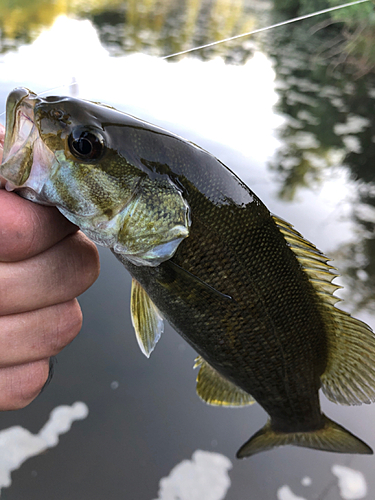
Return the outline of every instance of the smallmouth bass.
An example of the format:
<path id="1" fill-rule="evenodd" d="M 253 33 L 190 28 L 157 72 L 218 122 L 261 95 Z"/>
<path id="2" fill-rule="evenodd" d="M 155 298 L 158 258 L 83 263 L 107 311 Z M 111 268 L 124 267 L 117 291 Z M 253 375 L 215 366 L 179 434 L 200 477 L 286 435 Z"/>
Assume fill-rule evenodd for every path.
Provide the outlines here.
<path id="1" fill-rule="evenodd" d="M 165 318 L 197 352 L 197 393 L 208 404 L 227 406 L 246 406 L 256 401 L 269 413 L 270 421 L 241 447 L 237 455 L 241 458 L 278 446 L 288 444 L 343 453 L 373 453 L 364 442 L 322 414 L 319 401 L 320 387 L 330 400 L 343 404 L 369 403 L 375 400 L 375 337 L 368 326 L 334 307 L 338 300 L 333 294 L 338 287 L 331 283 L 336 274 L 325 256 L 286 222 L 272 215 L 255 194 L 219 160 L 197 146 L 171 133 L 106 106 L 68 97 L 40 97 L 26 89 L 16 89 L 8 96 L 5 144 L 0 174 L 6 183 L 5 187 L 34 202 L 55 206 L 96 243 L 109 247 L 132 275 L 131 314 L 139 345 L 145 356 L 150 355 L 162 333 Z"/>

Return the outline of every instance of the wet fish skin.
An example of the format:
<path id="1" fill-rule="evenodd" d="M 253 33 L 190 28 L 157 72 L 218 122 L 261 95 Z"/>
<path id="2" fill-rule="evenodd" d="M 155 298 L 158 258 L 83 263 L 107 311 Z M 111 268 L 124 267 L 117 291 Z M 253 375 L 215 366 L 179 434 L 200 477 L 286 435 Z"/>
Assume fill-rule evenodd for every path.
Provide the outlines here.
<path id="1" fill-rule="evenodd" d="M 242 181 L 217 159 L 197 146 L 171 133 L 108 107 L 66 97 L 37 98 L 34 93 L 18 91 L 11 95 L 7 136 L 25 116 L 34 124 L 25 144 L 33 143 L 33 162 L 30 169 L 30 145 L 12 153 L 10 138 L 0 173 L 6 179 L 9 187 L 32 201 L 54 205 L 96 242 L 109 247 L 132 275 L 140 294 L 135 303 L 133 316 L 142 313 L 142 301 L 146 295 L 161 314 L 199 354 L 198 395 L 211 404 L 235 405 L 250 404 L 252 396 L 270 415 L 270 422 L 240 449 L 240 458 L 284 443 L 347 453 L 373 453 L 367 445 L 321 413 L 318 392 L 323 380 L 331 397 L 346 404 L 374 399 L 375 355 L 367 363 L 368 375 L 360 373 L 361 384 L 370 386 L 364 396 L 357 388 L 356 372 L 348 361 L 353 384 L 345 393 L 345 359 L 337 360 L 342 354 L 335 344 L 339 331 L 337 324 L 342 323 L 354 337 L 363 335 L 366 348 L 353 354 L 359 359 L 375 352 L 373 335 L 369 328 L 335 309 L 329 296 L 329 269 L 322 254 L 285 224 L 274 217 L 260 200 Z M 145 352 L 148 356 L 157 340 L 153 335 L 153 325 Z M 93 157 L 77 158 L 75 149 L 89 152 Z M 301 262 L 313 261 L 309 273 Z M 324 278 L 312 280 L 311 273 L 320 273 Z"/>

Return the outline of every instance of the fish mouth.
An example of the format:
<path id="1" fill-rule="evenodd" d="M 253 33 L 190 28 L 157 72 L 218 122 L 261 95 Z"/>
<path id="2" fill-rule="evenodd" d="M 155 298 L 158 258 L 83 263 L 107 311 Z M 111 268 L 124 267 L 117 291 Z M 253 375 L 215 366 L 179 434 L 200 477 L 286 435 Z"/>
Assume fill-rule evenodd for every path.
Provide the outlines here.
<path id="1" fill-rule="evenodd" d="M 22 186 L 27 180 L 30 174 L 33 162 L 33 145 L 39 134 L 38 129 L 34 121 L 34 107 L 40 100 L 36 94 L 25 88 L 17 88 L 10 93 L 7 100 L 6 109 L 6 130 L 4 143 L 3 158 L 0 168 L 0 180 L 7 190 L 12 191 Z"/>

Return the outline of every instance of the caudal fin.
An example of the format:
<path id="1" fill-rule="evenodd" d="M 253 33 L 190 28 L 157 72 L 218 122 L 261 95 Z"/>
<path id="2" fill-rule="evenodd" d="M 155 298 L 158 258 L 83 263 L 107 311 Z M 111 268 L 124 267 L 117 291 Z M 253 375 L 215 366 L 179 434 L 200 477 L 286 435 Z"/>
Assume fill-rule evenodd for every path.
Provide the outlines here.
<path id="1" fill-rule="evenodd" d="M 324 427 L 316 431 L 308 432 L 284 433 L 274 431 L 271 426 L 271 421 L 268 421 L 266 425 L 249 439 L 237 452 L 237 458 L 244 458 L 260 452 L 268 450 L 278 446 L 291 445 L 304 447 L 326 451 L 341 453 L 358 454 L 373 454 L 373 450 L 368 445 L 341 426 L 323 415 L 324 423 Z"/>

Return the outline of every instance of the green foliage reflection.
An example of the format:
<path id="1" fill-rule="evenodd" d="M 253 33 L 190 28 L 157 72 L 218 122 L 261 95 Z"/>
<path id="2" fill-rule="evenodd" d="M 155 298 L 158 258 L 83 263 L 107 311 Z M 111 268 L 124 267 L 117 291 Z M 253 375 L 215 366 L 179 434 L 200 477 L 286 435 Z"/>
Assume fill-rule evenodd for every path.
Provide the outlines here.
<path id="1" fill-rule="evenodd" d="M 358 308 L 375 308 L 375 153 L 374 117 L 375 113 L 375 73 L 358 74 L 358 67 L 343 62 L 339 53 L 333 54 L 332 49 L 337 40 L 343 40 L 339 26 L 328 26 L 318 31 L 314 22 L 309 22 L 310 29 L 300 25 L 278 30 L 266 39 L 267 52 L 272 55 L 277 76 L 276 84 L 280 98 L 276 109 L 285 117 L 285 123 L 278 131 L 283 143 L 272 165 L 280 184 L 279 195 L 285 199 L 291 200 L 301 192 L 301 188 L 311 188 L 320 186 L 332 168 L 345 169 L 353 187 L 351 204 L 353 208 L 352 218 L 356 233 L 355 240 L 342 247 L 332 254 L 345 278 L 351 305 Z"/>
<path id="2" fill-rule="evenodd" d="M 103 2 L 96 0 L 25 0 L 7 1 L 1 0 L 0 5 L 1 48 L 3 52 L 22 43 L 30 43 L 44 29 L 49 27 L 59 15 L 65 15 L 90 19 L 97 29 L 102 43 L 114 55 L 130 52 L 146 52 L 156 55 L 165 55 L 251 30 L 254 26 L 254 18 L 250 3 L 243 0 L 110 0 Z M 218 53 L 232 61 L 241 62 L 245 61 L 251 53 L 250 49 L 245 49 L 241 41 L 209 49 L 202 53 L 197 53 L 197 57 L 209 58 Z"/>
<path id="3" fill-rule="evenodd" d="M 331 55 L 341 55 L 341 62 L 346 61 L 357 67 L 358 75 L 375 70 L 375 7 L 374 2 L 369 1 L 343 9 L 334 11 L 327 17 L 326 25 L 335 25 L 339 31 L 340 35 L 331 48 Z M 274 0 L 275 9 L 287 16 L 302 15 L 340 5 L 346 3 L 341 0 Z"/>

